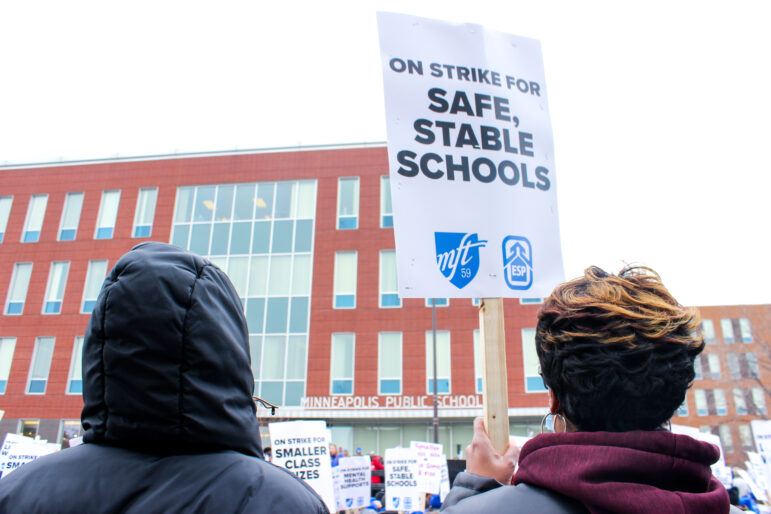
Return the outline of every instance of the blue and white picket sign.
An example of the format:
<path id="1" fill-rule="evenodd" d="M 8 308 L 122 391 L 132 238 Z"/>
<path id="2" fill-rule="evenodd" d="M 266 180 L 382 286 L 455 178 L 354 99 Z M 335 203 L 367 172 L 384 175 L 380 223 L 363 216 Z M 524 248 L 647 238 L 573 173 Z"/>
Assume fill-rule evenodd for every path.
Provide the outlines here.
<path id="1" fill-rule="evenodd" d="M 446 23 L 430 19 L 380 12 L 378 16 L 387 123 L 388 152 L 397 262 L 398 290 L 400 297 L 545 297 L 564 279 L 557 209 L 556 174 L 549 108 L 540 45 L 536 40 L 490 31 L 478 25 Z"/>

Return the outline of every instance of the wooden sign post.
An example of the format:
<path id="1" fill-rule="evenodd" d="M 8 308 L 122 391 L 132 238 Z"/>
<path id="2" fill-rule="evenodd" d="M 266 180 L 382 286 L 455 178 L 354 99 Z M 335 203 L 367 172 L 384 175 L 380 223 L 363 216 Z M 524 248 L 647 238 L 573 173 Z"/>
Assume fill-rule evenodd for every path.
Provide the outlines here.
<path id="1" fill-rule="evenodd" d="M 484 415 L 488 434 L 496 451 L 502 456 L 509 444 L 508 394 L 504 318 L 502 298 L 486 298 L 481 300 L 479 311 L 480 332 L 483 358 L 483 366 L 482 370 Z"/>

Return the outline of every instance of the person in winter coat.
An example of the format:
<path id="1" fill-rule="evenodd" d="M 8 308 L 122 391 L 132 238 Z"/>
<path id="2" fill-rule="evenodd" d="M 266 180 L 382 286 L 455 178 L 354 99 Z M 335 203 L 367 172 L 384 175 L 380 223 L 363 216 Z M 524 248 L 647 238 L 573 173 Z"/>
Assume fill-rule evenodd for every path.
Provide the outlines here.
<path id="1" fill-rule="evenodd" d="M 704 347 L 697 313 L 678 304 L 662 284 L 659 275 L 647 268 L 625 268 L 616 276 L 592 266 L 582 277 L 558 286 L 539 310 L 535 341 L 542 376 L 548 391 L 550 413 L 556 433 L 537 435 L 520 449 L 513 445 L 501 456 L 494 451 L 481 418 L 475 419 L 473 440 L 467 451 L 467 471 L 458 475 L 441 509 L 451 513 L 503 512 L 598 513 L 729 513 L 729 500 L 726 490 L 711 473 L 710 465 L 719 459 L 718 447 L 666 430 L 670 418 L 682 403 L 694 377 L 694 360 Z M 510 485 L 518 455 L 518 468 Z"/>
<path id="2" fill-rule="evenodd" d="M 328 513 L 318 494 L 294 475 L 263 460 L 256 410 L 252 398 L 253 386 L 247 328 L 239 297 L 224 272 L 205 259 L 175 247 L 159 243 L 143 243 L 124 255 L 106 278 L 88 326 L 83 349 L 83 444 L 28 462 L 0 482 L 0 512 L 41 513 L 124 512 L 128 513 L 183 512 L 287 512 Z"/>

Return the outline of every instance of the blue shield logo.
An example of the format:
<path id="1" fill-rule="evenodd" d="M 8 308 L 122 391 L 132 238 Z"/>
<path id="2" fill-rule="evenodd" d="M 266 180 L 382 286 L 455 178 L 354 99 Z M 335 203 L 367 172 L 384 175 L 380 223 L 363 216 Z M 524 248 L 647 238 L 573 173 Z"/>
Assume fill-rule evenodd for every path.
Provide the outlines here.
<path id="1" fill-rule="evenodd" d="M 480 260 L 479 255 L 479 248 L 485 246 L 487 241 L 480 241 L 476 233 L 465 233 L 435 232 L 435 243 L 437 263 L 440 271 L 454 286 L 461 289 L 470 283 L 476 275 L 479 269 Z"/>
<path id="2" fill-rule="evenodd" d="M 399 505 L 399 497 L 393 497 L 392 499 L 394 507 L 398 509 Z"/>
<path id="3" fill-rule="evenodd" d="M 345 502 L 347 508 L 351 508 L 353 505 L 353 499 L 351 498 L 347 498 L 346 497 Z"/>
<path id="4" fill-rule="evenodd" d="M 502 247 L 503 253 L 504 276 L 508 287 L 515 290 L 525 290 L 531 287 L 533 280 L 532 248 L 530 242 L 526 238 L 518 236 L 507 236 L 503 241 Z"/>

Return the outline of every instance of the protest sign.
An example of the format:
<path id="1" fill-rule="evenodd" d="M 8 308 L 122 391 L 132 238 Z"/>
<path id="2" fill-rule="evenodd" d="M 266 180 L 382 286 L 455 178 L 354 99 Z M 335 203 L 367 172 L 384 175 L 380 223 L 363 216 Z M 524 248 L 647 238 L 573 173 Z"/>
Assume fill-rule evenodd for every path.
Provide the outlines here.
<path id="1" fill-rule="evenodd" d="M 771 497 L 771 467 L 771 421 L 767 420 L 752 420 L 751 425 L 756 448 L 762 462 L 762 473 L 757 473 L 763 476 L 766 491 Z"/>
<path id="2" fill-rule="evenodd" d="M 44 440 L 37 440 L 17 434 L 7 433 L 2 446 L 0 449 L 0 478 L 7 476 L 22 465 L 26 463 L 34 460 L 41 456 L 49 454 L 59 450 L 58 444 L 48 442 Z"/>
<path id="3" fill-rule="evenodd" d="M 744 463 L 747 469 L 747 472 L 762 493 L 753 492 L 759 500 L 768 501 L 768 483 L 767 467 L 759 453 L 747 451 L 746 453 L 749 460 Z"/>
<path id="4" fill-rule="evenodd" d="M 355 456 L 351 457 L 344 457 L 339 460 L 339 465 L 333 469 L 333 475 L 336 475 L 336 487 L 335 489 L 337 510 L 357 509 L 368 505 L 371 495 L 371 467 L 370 458 L 365 456 Z"/>
<path id="5" fill-rule="evenodd" d="M 448 23 L 410 16 L 380 12 L 378 17 L 387 121 L 389 163 L 397 262 L 398 288 L 400 297 L 545 297 L 564 279 L 560 244 L 553 145 L 540 43 L 536 40 L 494 32 L 477 25 Z"/>
<path id="6" fill-rule="evenodd" d="M 328 430 L 324 421 L 294 421 L 288 422 L 269 423 L 272 449 L 272 463 L 289 471 L 306 482 L 319 494 L 329 509 L 334 511 L 335 505 L 329 449 Z"/>
<path id="7" fill-rule="evenodd" d="M 385 486 L 386 510 L 393 510 L 410 512 L 418 510 L 422 511 L 424 507 L 424 494 L 420 489 L 418 482 L 418 456 L 416 450 L 409 448 L 392 448 L 385 451 Z"/>
<path id="8" fill-rule="evenodd" d="M 439 444 L 424 442 L 412 441 L 409 447 L 417 452 L 418 460 L 418 478 L 419 486 L 423 492 L 438 494 L 440 493 L 442 473 L 442 462 L 447 463 L 443 453 L 443 445 Z"/>
<path id="9" fill-rule="evenodd" d="M 440 493 L 440 499 L 442 503 L 449 492 L 451 488 L 449 477 L 449 471 L 446 457 L 447 456 L 443 455 L 443 460 L 441 472 Z"/>

